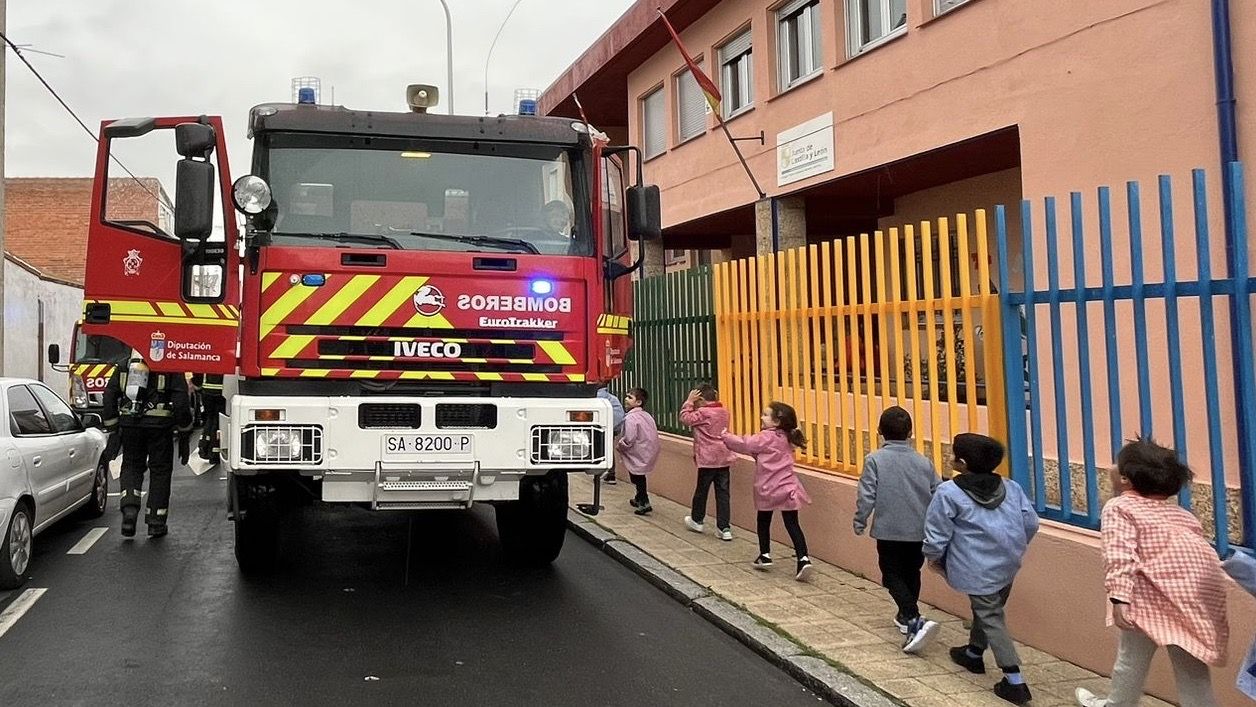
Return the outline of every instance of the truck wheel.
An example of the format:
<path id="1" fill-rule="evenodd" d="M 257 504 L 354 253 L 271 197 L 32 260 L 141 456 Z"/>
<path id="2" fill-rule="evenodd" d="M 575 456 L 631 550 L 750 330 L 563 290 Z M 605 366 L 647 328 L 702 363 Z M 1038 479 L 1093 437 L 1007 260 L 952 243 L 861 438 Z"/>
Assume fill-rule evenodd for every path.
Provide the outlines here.
<path id="1" fill-rule="evenodd" d="M 234 551 L 238 566 L 244 574 L 262 574 L 273 569 L 279 554 L 280 507 L 273 482 L 262 477 L 244 480 L 233 474 L 230 481 L 234 515 Z"/>
<path id="2" fill-rule="evenodd" d="M 565 539 L 568 497 L 568 481 L 566 471 L 555 470 L 544 476 L 526 476 L 520 481 L 520 500 L 501 504 L 496 507 L 497 524 L 504 555 L 509 562 L 524 566 L 537 567 L 549 565 L 558 557 Z"/>

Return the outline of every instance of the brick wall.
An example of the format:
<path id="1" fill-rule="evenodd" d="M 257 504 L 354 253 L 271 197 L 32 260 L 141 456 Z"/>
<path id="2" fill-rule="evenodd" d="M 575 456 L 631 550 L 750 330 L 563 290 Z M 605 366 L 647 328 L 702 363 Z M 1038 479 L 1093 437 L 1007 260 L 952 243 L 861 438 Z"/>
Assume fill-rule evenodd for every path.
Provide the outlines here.
<path id="1" fill-rule="evenodd" d="M 6 198 L 5 224 L 5 250 L 53 278 L 79 284 L 83 283 L 87 246 L 87 233 L 90 217 L 92 178 L 9 178 L 5 180 Z M 169 221 L 158 208 L 154 193 L 165 198 L 160 182 L 153 178 L 142 178 L 143 186 L 128 178 L 110 180 L 108 212 L 112 219 L 141 219 L 166 227 Z"/>

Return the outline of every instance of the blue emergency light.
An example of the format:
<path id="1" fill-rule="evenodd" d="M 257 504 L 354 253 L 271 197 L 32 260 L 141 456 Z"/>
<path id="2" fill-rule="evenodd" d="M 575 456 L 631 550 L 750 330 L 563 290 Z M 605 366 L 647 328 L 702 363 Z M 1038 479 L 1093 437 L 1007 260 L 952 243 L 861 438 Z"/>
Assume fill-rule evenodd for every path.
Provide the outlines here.
<path id="1" fill-rule="evenodd" d="M 301 279 L 302 285 L 309 287 L 322 287 L 326 282 L 326 275 L 322 274 L 304 274 Z"/>
<path id="2" fill-rule="evenodd" d="M 304 87 L 299 89 L 298 90 L 298 104 L 307 105 L 316 105 L 316 94 L 314 88 L 310 87 Z"/>
<path id="3" fill-rule="evenodd" d="M 521 116 L 536 116 L 538 110 L 537 105 L 537 101 L 533 99 L 521 99 L 519 102 L 518 114 Z"/>
<path id="4" fill-rule="evenodd" d="M 554 286 L 552 282 L 547 280 L 535 280 L 530 283 L 530 289 L 533 294 L 542 296 L 551 294 L 554 290 Z"/>

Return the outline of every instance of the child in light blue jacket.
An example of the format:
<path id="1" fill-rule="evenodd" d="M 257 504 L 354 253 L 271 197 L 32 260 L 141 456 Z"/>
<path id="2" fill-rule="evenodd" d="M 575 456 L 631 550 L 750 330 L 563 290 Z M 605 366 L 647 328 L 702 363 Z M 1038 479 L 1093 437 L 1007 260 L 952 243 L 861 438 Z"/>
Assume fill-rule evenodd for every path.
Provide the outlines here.
<path id="1" fill-rule="evenodd" d="M 1013 583 L 1029 543 L 1039 528 L 1038 516 L 1019 484 L 994 474 L 1004 455 L 1002 444 L 982 434 L 959 434 L 952 444 L 952 468 L 959 476 L 939 486 L 928 508 L 923 553 L 934 569 L 943 573 L 951 587 L 969 596 L 974 618 L 968 644 L 950 649 L 952 661 L 973 673 L 984 674 L 986 670 L 982 656 L 989 647 L 1005 677 L 993 688 L 997 697 L 1022 705 L 1033 699 L 1021 673 L 1018 653 L 1006 626 L 1005 609 Z"/>

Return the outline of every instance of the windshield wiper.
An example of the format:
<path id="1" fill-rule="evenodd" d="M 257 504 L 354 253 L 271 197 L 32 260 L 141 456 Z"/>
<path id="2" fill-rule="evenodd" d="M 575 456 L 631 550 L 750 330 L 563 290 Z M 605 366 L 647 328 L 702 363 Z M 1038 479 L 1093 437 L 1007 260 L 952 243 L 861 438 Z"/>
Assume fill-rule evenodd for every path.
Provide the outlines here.
<path id="1" fill-rule="evenodd" d="M 492 236 L 476 235 L 463 235 L 423 232 L 411 232 L 410 235 L 461 243 L 486 246 L 502 249 L 514 249 L 533 254 L 541 254 L 535 245 L 525 240 Z"/>
<path id="2" fill-rule="evenodd" d="M 377 244 L 383 244 L 388 246 L 393 249 L 403 249 L 403 246 L 396 240 L 388 236 L 373 234 L 360 234 L 342 232 L 338 233 L 300 234 L 279 234 L 282 235 L 295 235 L 326 239 L 342 242 L 357 242 Z"/>

